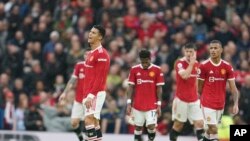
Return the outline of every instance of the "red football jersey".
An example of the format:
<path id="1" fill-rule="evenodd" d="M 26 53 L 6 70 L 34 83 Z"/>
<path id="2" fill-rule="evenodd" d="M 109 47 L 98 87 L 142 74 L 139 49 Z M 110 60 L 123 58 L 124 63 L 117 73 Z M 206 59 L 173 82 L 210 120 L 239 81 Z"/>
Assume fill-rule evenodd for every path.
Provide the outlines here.
<path id="1" fill-rule="evenodd" d="M 133 96 L 133 107 L 138 110 L 142 111 L 146 111 L 156 109 L 157 107 L 156 103 L 158 99 L 157 100 L 157 96 L 156 87 L 159 85 L 164 85 L 164 79 L 163 74 L 161 71 L 160 67 L 157 66 L 152 64 L 148 69 L 143 69 L 141 65 L 137 65 L 131 68 L 129 76 L 129 84 L 134 85 L 135 88 Z"/>
<path id="2" fill-rule="evenodd" d="M 198 95 L 197 90 L 196 81 L 198 74 L 198 62 L 194 64 L 193 69 L 191 73 L 189 78 L 187 79 L 182 79 L 180 75 L 179 74 L 180 71 L 184 71 L 189 65 L 189 64 L 185 58 L 182 58 L 178 60 L 175 65 L 176 77 L 176 84 L 177 88 L 176 92 L 176 96 L 183 101 L 188 102 L 193 102 L 197 100 L 198 99 Z"/>
<path id="3" fill-rule="evenodd" d="M 215 64 L 209 59 L 208 59 L 201 64 L 199 68 L 200 72 L 198 80 L 199 79 L 204 81 L 204 83 L 201 96 L 201 104 L 205 107 L 211 108 L 214 109 L 219 110 L 223 109 L 225 104 L 226 88 L 226 84 L 227 80 L 234 79 L 236 79 L 235 78 L 232 66 L 227 62 L 223 60 L 221 60 L 219 64 Z"/>
<path id="4" fill-rule="evenodd" d="M 83 99 L 83 95 L 84 79 L 85 75 L 84 73 L 85 67 L 85 63 L 86 62 L 82 61 L 80 62 L 79 62 L 75 65 L 74 70 L 72 76 L 73 77 L 77 78 L 76 91 L 75 100 L 80 103 L 81 103 Z"/>
<path id="5" fill-rule="evenodd" d="M 84 84 L 83 95 L 86 96 L 89 94 L 98 95 L 96 94 L 100 91 L 104 91 L 106 87 L 106 79 L 109 71 L 110 65 L 110 58 L 108 52 L 101 46 L 94 50 L 90 51 L 85 62 L 85 75 Z"/>

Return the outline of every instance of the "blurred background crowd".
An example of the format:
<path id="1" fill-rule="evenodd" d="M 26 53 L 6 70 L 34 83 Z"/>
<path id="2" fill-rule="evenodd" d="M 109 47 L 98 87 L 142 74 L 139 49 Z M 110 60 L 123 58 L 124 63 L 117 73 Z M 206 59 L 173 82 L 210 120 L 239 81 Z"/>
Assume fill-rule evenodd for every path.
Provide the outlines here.
<path id="1" fill-rule="evenodd" d="M 232 64 L 235 70 L 236 81 L 240 94 L 240 111 L 238 115 L 233 117 L 227 113 L 232 108 L 230 94 L 227 95 L 227 103 L 225 111 L 225 118 L 233 124 L 250 124 L 250 16 L 250 0 L 244 0 L 0 0 L 0 129 L 10 130 L 63 131 L 71 131 L 70 122 L 70 115 L 72 104 L 74 100 L 74 90 L 69 92 L 66 106 L 58 104 L 58 97 L 62 92 L 72 72 L 76 62 L 83 60 L 83 55 L 88 48 L 87 37 L 89 30 L 94 24 L 100 24 L 106 28 L 106 36 L 103 42 L 103 46 L 108 49 L 112 60 L 107 82 L 107 89 L 108 93 L 102 113 L 102 130 L 106 133 L 133 133 L 132 127 L 127 124 L 125 116 L 127 79 L 130 67 L 138 63 L 138 51 L 143 48 L 147 48 L 151 53 L 152 62 L 161 67 L 164 74 L 166 84 L 163 88 L 163 94 L 162 115 L 159 119 L 157 130 L 158 134 L 167 135 L 172 125 L 171 116 L 171 106 L 176 87 L 174 66 L 175 60 L 182 56 L 182 46 L 188 42 L 194 42 L 197 46 L 197 58 L 199 62 L 208 58 L 207 46 L 209 41 L 216 39 L 221 41 L 224 47 L 223 58 Z M 183 133 L 187 135 L 192 134 L 191 125 L 187 124 Z"/>

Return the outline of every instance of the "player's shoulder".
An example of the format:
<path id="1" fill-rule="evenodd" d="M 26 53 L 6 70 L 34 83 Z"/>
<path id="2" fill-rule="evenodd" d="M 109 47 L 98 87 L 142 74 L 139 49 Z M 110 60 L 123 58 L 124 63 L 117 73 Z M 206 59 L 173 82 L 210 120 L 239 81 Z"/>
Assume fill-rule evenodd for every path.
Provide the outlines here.
<path id="1" fill-rule="evenodd" d="M 157 65 L 153 64 L 152 63 L 152 68 L 156 70 L 161 70 L 161 67 Z"/>
<path id="2" fill-rule="evenodd" d="M 231 66 L 231 64 L 225 60 L 222 59 L 222 63 L 228 66 Z"/>
<path id="3" fill-rule="evenodd" d="M 132 66 L 131 69 L 139 69 L 140 68 L 140 64 L 139 64 Z"/>
<path id="4" fill-rule="evenodd" d="M 209 64 L 210 60 L 209 59 L 205 59 L 207 60 L 201 61 L 200 65 L 205 65 Z"/>
<path id="5" fill-rule="evenodd" d="M 77 62 L 75 66 L 84 66 L 85 65 L 85 61 L 81 61 Z"/>

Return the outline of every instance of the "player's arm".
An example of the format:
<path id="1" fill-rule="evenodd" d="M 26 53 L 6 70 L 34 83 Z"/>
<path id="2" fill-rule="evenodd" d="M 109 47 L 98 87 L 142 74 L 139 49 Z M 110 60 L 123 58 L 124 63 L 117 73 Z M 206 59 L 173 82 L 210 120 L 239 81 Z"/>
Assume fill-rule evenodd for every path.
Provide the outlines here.
<path id="1" fill-rule="evenodd" d="M 202 92 L 202 91 L 204 84 L 204 80 L 198 78 L 198 83 L 197 81 L 198 85 L 197 83 L 198 89 L 198 93 L 201 94 Z"/>
<path id="2" fill-rule="evenodd" d="M 235 82 L 234 78 L 233 80 L 229 80 L 228 83 L 229 81 L 229 85 L 232 95 L 233 93 L 233 98 L 234 104 L 237 104 L 238 106 L 239 95 Z"/>
<path id="3" fill-rule="evenodd" d="M 128 78 L 128 85 L 129 83 L 127 90 L 126 94 L 127 92 L 127 115 L 130 115 L 131 113 L 131 108 L 132 108 L 131 104 L 133 100 L 133 96 L 136 83 L 135 82 L 136 79 L 134 73 L 135 73 L 133 67 L 130 71 Z"/>
<path id="4" fill-rule="evenodd" d="M 131 104 L 133 100 L 134 86 L 134 85 L 129 84 L 127 91 L 127 115 L 130 115 L 131 113 L 131 108 L 132 108 Z"/>
<path id="5" fill-rule="evenodd" d="M 194 55 L 190 57 L 190 61 L 188 66 L 185 70 L 184 68 L 178 71 L 178 73 L 182 79 L 188 79 L 190 76 L 192 72 L 194 66 L 196 62 L 196 56 L 194 53 Z"/>
<path id="6" fill-rule="evenodd" d="M 67 83 L 67 84 L 63 92 L 59 98 L 59 101 L 65 100 L 65 98 L 67 94 L 69 91 L 70 90 L 72 89 L 75 84 L 77 80 L 77 77 L 73 76 L 71 76 L 71 77 Z"/>

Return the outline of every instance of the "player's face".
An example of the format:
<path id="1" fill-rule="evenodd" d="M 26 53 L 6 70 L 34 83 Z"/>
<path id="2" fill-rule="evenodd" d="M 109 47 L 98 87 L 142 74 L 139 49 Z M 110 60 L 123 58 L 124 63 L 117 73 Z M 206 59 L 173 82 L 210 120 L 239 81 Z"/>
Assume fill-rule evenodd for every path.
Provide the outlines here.
<path id="1" fill-rule="evenodd" d="M 190 61 L 190 57 L 194 55 L 195 51 L 193 48 L 185 48 L 184 51 L 184 55 L 188 61 Z"/>
<path id="2" fill-rule="evenodd" d="M 148 69 L 149 65 L 150 67 L 151 62 L 150 58 L 140 58 L 142 67 L 144 68 L 142 69 Z"/>
<path id="3" fill-rule="evenodd" d="M 88 43 L 90 44 L 101 41 L 102 38 L 100 34 L 98 29 L 94 28 L 93 27 L 90 31 L 89 35 L 88 36 Z"/>
<path id="4" fill-rule="evenodd" d="M 209 47 L 210 57 L 213 58 L 219 58 L 220 57 L 222 52 L 222 48 L 220 44 L 218 43 L 211 43 Z"/>

